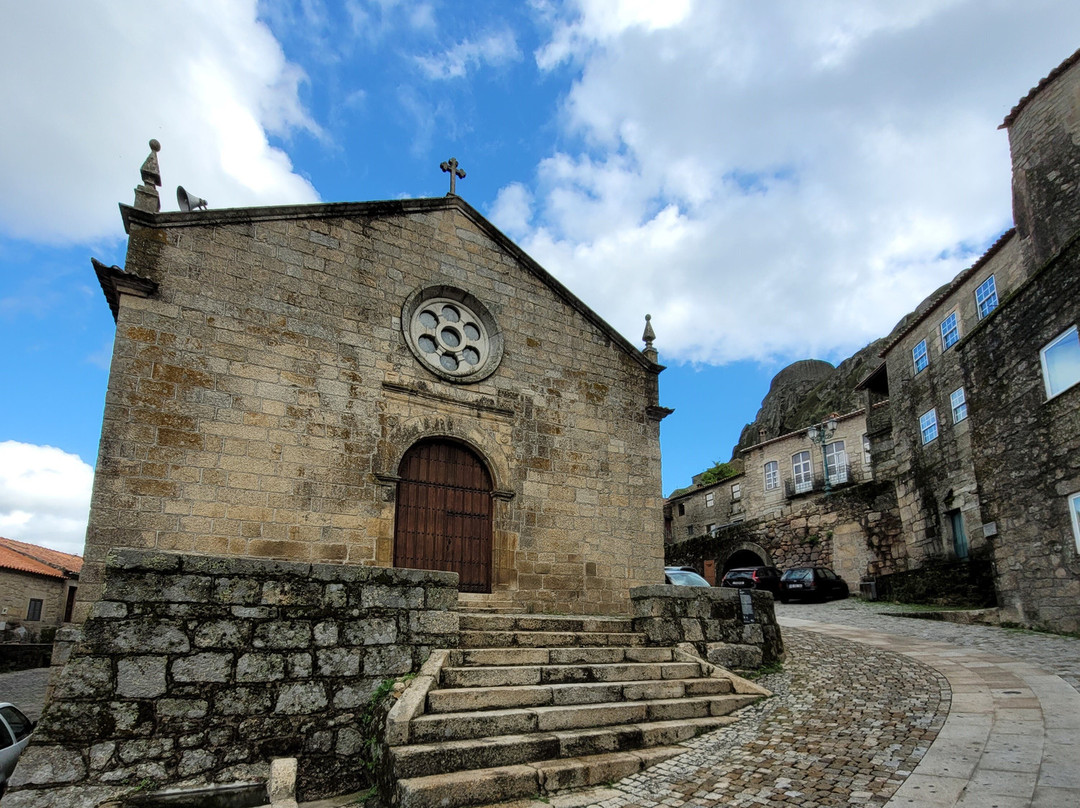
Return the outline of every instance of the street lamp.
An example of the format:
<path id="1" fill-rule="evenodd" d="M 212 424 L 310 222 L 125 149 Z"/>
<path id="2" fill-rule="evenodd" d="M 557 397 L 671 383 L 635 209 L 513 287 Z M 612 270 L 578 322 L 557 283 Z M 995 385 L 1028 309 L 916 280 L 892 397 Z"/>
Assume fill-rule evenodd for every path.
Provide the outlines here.
<path id="1" fill-rule="evenodd" d="M 807 436 L 811 442 L 816 443 L 821 447 L 824 475 L 824 486 L 825 494 L 828 495 L 831 490 L 828 466 L 828 461 L 826 455 L 826 445 L 837 429 L 837 422 L 836 418 L 830 416 L 825 422 L 810 427 L 807 431 Z"/>

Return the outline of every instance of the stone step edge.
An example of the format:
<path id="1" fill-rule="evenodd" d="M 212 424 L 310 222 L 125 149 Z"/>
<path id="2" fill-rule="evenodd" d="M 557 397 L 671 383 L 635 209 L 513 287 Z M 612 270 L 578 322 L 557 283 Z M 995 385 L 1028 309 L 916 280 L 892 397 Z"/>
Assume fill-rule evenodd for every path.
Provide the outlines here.
<path id="1" fill-rule="evenodd" d="M 611 663 L 562 663 L 507 665 L 468 665 L 456 666 L 446 663 L 439 671 L 464 671 L 473 674 L 480 671 L 519 671 L 535 668 L 542 673 L 546 671 L 565 671 L 571 669 L 608 669 L 618 667 L 640 669 L 646 666 L 672 666 L 692 664 L 698 664 L 702 678 L 730 678 L 723 674 L 713 677 L 700 665 L 701 659 L 674 659 L 662 662 L 641 662 L 627 661 Z M 462 689 L 478 686 L 464 686 Z M 542 685 L 546 683 L 539 682 L 535 684 Z M 564 683 L 547 683 L 549 684 L 566 684 Z M 731 673 L 732 679 L 736 675 Z"/>
<path id="2" fill-rule="evenodd" d="M 702 658 L 691 643 L 683 642 L 672 646 L 673 658 L 686 662 L 695 662 L 700 665 L 704 675 L 711 678 L 729 678 L 732 682 L 735 694 L 744 695 L 755 695 L 769 697 L 773 695 L 772 691 L 725 668 L 716 665 Z"/>
<path id="3" fill-rule="evenodd" d="M 523 667 L 554 664 L 575 665 L 586 665 L 621 664 L 629 662 L 649 662 L 645 660 L 626 659 L 625 652 L 653 651 L 669 651 L 669 658 L 655 661 L 648 664 L 656 664 L 675 661 L 675 648 L 670 646 L 643 646 L 610 645 L 606 646 L 586 646 L 578 648 L 565 646 L 539 647 L 508 647 L 502 646 L 457 648 L 452 650 L 450 667 L 461 668 L 510 667 Z M 505 663 L 501 664 L 465 662 L 463 658 L 466 653 L 470 654 L 497 653 L 518 653 L 547 654 L 547 662 Z M 576 650 L 590 652 L 602 652 L 619 651 L 623 652 L 623 659 L 613 663 L 595 662 L 582 662 L 554 663 L 550 661 L 552 652 L 562 653 Z"/>
<path id="4" fill-rule="evenodd" d="M 430 654 L 418 673 L 409 683 L 388 712 L 384 732 L 384 739 L 388 746 L 400 746 L 408 743 L 409 733 L 409 726 L 413 719 L 425 713 L 428 692 L 439 683 L 443 669 L 448 665 L 451 653 L 449 649 L 435 649 Z"/>
<path id="5" fill-rule="evenodd" d="M 543 715 L 549 716 L 561 713 L 575 713 L 584 710 L 600 710 L 624 707 L 660 707 L 702 702 L 718 702 L 722 703 L 748 699 L 755 700 L 759 697 L 748 694 L 728 693 L 711 695 L 661 699 L 641 699 L 630 701 L 605 702 L 567 705 L 547 705 L 492 709 L 485 709 L 473 711 L 438 713 L 426 713 L 416 717 L 417 722 L 441 724 L 450 721 L 467 719 L 485 715 L 493 719 L 518 717 L 535 714 L 538 719 Z M 574 727 L 578 729 L 594 728 L 599 729 L 616 724 L 591 724 L 585 727 Z M 646 719 L 635 722 L 645 724 L 655 721 L 666 721 L 671 719 L 662 718 Z M 733 710 L 735 711 L 754 702 L 748 701 Z M 548 732 L 557 730 L 537 729 L 533 732 Z M 466 737 L 455 740 L 471 740 Z"/>
<path id="6" fill-rule="evenodd" d="M 621 779 L 688 751 L 685 747 L 677 746 L 607 753 L 576 758 L 558 759 L 501 767 L 479 769 L 398 780 L 395 788 L 394 803 L 399 808 L 450 808 L 495 803 L 518 797 L 553 794 L 557 792 Z"/>
<path id="7" fill-rule="evenodd" d="M 495 735 L 472 738 L 408 744 L 390 749 L 390 759 L 396 775 L 398 767 L 403 760 L 433 754 L 449 749 L 467 753 L 473 750 L 487 751 L 535 741 L 553 741 L 561 748 L 572 748 L 591 738 L 610 739 L 601 742 L 625 744 L 621 737 L 628 733 L 641 735 L 642 745 L 614 747 L 606 751 L 636 751 L 685 743 L 701 735 L 732 724 L 740 720 L 734 714 L 658 721 L 649 721 L 581 728 Z M 661 733 L 671 728 L 689 730 L 688 735 L 651 746 L 647 736 L 653 733 Z M 481 763 L 473 767 L 467 766 L 449 771 L 468 771 L 492 767 Z M 589 756 L 572 754 L 560 755 L 558 759 Z"/>
<path id="8" fill-rule="evenodd" d="M 688 683 L 712 680 L 717 677 L 699 677 L 690 678 L 587 682 L 556 683 L 527 685 L 520 685 L 432 688 L 427 693 L 479 693 L 483 695 L 512 691 L 536 692 L 585 688 L 599 689 L 608 687 L 624 689 L 628 687 L 646 687 L 651 685 L 672 684 L 686 687 Z M 530 704 L 531 707 L 550 706 L 586 706 L 599 702 L 577 702 L 561 705 Z M 463 715 L 498 708 L 480 707 L 473 710 L 456 712 Z M 426 705 L 424 715 L 439 715 L 448 714 L 435 710 Z M 736 693 L 733 688 L 730 693 L 713 695 L 747 695 Z M 651 701 L 654 699 L 636 699 L 635 701 Z M 681 698 L 694 698 L 698 696 L 685 696 Z M 629 703 L 620 701 L 615 703 Z"/>

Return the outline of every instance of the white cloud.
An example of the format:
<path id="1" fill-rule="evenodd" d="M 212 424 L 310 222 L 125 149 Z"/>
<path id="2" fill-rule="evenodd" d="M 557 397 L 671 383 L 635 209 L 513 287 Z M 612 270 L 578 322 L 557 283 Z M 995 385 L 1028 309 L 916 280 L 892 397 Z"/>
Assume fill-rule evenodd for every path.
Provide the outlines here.
<path id="1" fill-rule="evenodd" d="M 0 535 L 64 552 L 81 555 L 83 551 L 93 478 L 93 469 L 77 456 L 53 447 L 28 444 L 14 441 L 2 441 L 0 445 Z"/>
<path id="2" fill-rule="evenodd" d="M 1008 141 L 996 127 L 1015 101 L 1076 47 L 1071 35 L 1080 23 L 1080 6 L 1063 0 L 963 0 L 911 2 L 748 3 L 714 0 L 688 3 L 661 20 L 641 15 L 644 4 L 580 0 L 561 18 L 544 4 L 552 36 L 535 54 L 541 70 L 569 61 L 581 70 L 565 99 L 560 120 L 565 141 L 581 138 L 578 152 L 565 147 L 539 164 L 531 200 L 513 185 L 503 189 L 493 209 L 534 256 L 625 334 L 639 334 L 644 313 L 652 313 L 662 359 L 721 363 L 744 358 L 771 360 L 848 352 L 885 333 L 924 296 L 978 257 L 957 247 L 985 247 L 1011 223 Z"/>
<path id="3" fill-rule="evenodd" d="M 222 3 L 200 0 L 174 4 L 119 0 L 87 0 L 64 5 L 62 13 L 42 4 L 22 3 L 7 7 L 0 31 L 0 101 L 6 121 L 0 132 L 0 231 L 19 237 L 54 242 L 75 242 L 116 236 L 122 232 L 116 202 L 131 203 L 150 137 L 161 140 L 162 209 L 176 210 L 175 187 L 182 184 L 217 207 L 318 201 L 312 184 L 296 174 L 286 153 L 270 143 L 270 136 L 287 137 L 299 132 L 318 137 L 321 131 L 304 110 L 297 91 L 305 76 L 285 56 L 269 29 L 256 19 L 255 0 Z"/>
<path id="4" fill-rule="evenodd" d="M 505 30 L 499 32 L 489 33 L 477 40 L 465 39 L 440 54 L 416 57 L 416 61 L 422 72 L 430 79 L 442 80 L 466 77 L 470 69 L 484 65 L 497 66 L 520 60 L 522 56 L 512 32 Z"/>

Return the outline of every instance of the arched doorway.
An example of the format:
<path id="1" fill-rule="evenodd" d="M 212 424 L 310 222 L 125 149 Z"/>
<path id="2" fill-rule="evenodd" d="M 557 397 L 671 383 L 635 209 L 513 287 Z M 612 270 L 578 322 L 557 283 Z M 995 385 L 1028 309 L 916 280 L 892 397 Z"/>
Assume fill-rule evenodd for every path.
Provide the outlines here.
<path id="1" fill-rule="evenodd" d="M 766 561 L 754 551 L 747 549 L 740 549 L 731 554 L 724 563 L 723 568 L 724 572 L 736 568 L 760 566 L 767 566 Z"/>
<path id="2" fill-rule="evenodd" d="M 419 441 L 407 451 L 399 464 L 396 503 L 394 547 L 394 567 L 455 571 L 460 575 L 459 590 L 465 592 L 490 592 L 492 548 L 492 487 L 491 477 L 483 461 L 473 452 L 461 444 L 441 439 Z"/>

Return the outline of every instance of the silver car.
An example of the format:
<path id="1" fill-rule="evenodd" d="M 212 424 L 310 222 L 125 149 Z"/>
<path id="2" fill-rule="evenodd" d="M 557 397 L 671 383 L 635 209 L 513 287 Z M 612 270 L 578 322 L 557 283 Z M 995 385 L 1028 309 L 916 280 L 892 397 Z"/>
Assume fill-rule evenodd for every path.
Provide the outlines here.
<path id="1" fill-rule="evenodd" d="M 0 703 L 0 797 L 6 792 L 7 782 L 15 767 L 20 755 L 27 745 L 35 724 L 13 705 L 9 703 Z"/>

